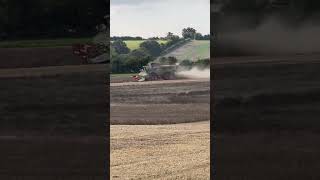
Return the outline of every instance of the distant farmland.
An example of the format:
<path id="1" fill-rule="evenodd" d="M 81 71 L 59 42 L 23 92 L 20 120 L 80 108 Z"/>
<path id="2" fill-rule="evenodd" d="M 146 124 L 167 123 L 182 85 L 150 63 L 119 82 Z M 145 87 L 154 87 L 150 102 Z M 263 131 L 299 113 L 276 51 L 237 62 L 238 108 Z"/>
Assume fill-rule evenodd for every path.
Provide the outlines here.
<path id="1" fill-rule="evenodd" d="M 179 61 L 187 59 L 195 61 L 199 59 L 210 58 L 210 41 L 208 40 L 194 40 L 172 51 L 165 55 L 163 56 L 167 57 L 172 56 L 176 57 Z"/>
<path id="2" fill-rule="evenodd" d="M 138 49 L 140 44 L 146 40 L 127 40 L 129 41 L 124 41 L 127 45 L 130 50 Z M 161 43 L 165 43 L 164 44 L 168 41 L 164 40 L 158 40 L 157 42 L 161 44 Z"/>

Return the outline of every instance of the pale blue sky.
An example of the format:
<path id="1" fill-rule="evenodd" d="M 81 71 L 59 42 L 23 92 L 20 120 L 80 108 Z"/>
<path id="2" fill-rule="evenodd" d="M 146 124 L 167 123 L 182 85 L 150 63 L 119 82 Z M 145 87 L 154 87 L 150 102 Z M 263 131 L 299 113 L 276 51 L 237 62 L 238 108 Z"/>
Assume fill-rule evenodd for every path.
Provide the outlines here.
<path id="1" fill-rule="evenodd" d="M 145 38 L 156 36 L 165 36 L 168 31 L 172 32 L 177 35 L 181 36 L 182 29 L 186 27 L 192 27 L 202 34 L 210 34 L 210 0 L 111 0 L 111 16 L 110 20 L 111 32 L 111 36 L 141 36 Z"/>

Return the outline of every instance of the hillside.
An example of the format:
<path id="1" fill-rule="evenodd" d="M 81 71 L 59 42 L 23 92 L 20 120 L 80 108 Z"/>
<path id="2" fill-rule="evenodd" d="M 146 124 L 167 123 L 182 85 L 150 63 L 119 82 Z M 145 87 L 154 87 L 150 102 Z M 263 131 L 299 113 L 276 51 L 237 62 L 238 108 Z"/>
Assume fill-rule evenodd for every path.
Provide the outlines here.
<path id="1" fill-rule="evenodd" d="M 129 49 L 131 50 L 138 49 L 140 44 L 146 40 L 127 40 L 129 41 L 124 41 Z M 165 43 L 164 44 L 168 41 L 164 40 L 157 40 L 157 42 L 161 44 L 161 43 Z"/>
<path id="2" fill-rule="evenodd" d="M 186 44 L 164 55 L 164 57 L 168 57 L 171 56 L 175 57 L 180 61 L 187 59 L 194 61 L 198 60 L 199 59 L 210 58 L 210 41 L 208 40 L 192 40 Z"/>

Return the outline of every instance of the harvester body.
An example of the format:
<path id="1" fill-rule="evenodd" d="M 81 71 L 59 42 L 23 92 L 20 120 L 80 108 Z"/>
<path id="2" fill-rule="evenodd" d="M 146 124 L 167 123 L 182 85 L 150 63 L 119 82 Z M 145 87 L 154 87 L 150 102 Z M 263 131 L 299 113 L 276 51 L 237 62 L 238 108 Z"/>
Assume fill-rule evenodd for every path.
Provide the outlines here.
<path id="1" fill-rule="evenodd" d="M 91 43 L 89 44 L 74 44 L 73 47 L 73 53 L 78 56 L 79 56 L 83 59 L 85 64 L 90 64 L 103 63 L 107 62 L 108 58 L 107 54 L 105 52 L 105 46 L 102 44 L 95 44 Z"/>
<path id="2" fill-rule="evenodd" d="M 73 53 L 78 56 L 80 56 L 85 64 L 91 64 L 106 63 L 110 61 L 109 50 L 109 40 L 108 33 L 109 35 L 109 30 L 106 25 L 102 24 L 98 26 L 97 27 L 98 33 L 93 39 L 91 43 L 79 44 L 73 44 L 72 49 L 73 47 Z"/>
<path id="3" fill-rule="evenodd" d="M 176 78 L 176 73 L 178 66 L 176 65 L 163 65 L 159 63 L 151 62 L 153 63 L 148 63 L 147 66 L 143 66 L 138 76 L 134 76 L 135 80 L 138 81 L 143 81 L 148 80 L 146 81 L 163 80 L 171 80 Z"/>

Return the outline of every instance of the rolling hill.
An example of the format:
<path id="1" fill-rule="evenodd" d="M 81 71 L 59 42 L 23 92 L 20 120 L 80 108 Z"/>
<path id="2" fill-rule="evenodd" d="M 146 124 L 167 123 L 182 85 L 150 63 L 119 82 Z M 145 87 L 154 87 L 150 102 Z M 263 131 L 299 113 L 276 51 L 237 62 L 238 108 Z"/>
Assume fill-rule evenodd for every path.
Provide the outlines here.
<path id="1" fill-rule="evenodd" d="M 138 49 L 140 44 L 146 40 L 127 40 L 129 41 L 124 41 L 129 49 L 131 50 Z M 164 40 L 158 40 L 157 42 L 161 44 L 161 43 L 165 43 L 164 44 L 168 41 Z"/>
<path id="2" fill-rule="evenodd" d="M 175 57 L 180 61 L 187 59 L 194 61 L 201 59 L 210 58 L 210 41 L 208 40 L 193 40 L 189 42 L 188 42 L 180 47 L 179 47 L 176 49 L 174 49 L 168 53 L 162 56 L 167 57 L 171 56 Z"/>

